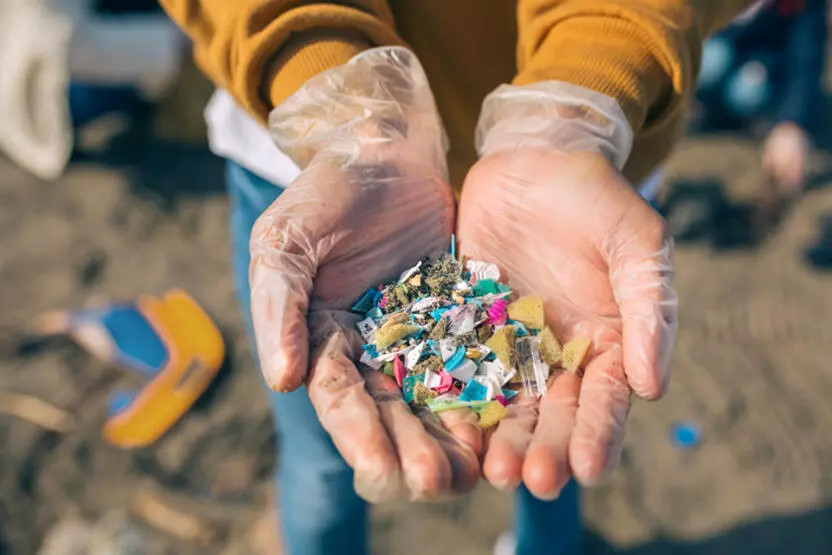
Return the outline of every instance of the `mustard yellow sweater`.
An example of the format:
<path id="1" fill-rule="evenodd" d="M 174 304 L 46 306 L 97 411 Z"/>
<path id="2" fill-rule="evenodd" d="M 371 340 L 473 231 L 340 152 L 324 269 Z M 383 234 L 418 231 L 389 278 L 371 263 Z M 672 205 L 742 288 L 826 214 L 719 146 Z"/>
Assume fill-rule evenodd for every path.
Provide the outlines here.
<path id="1" fill-rule="evenodd" d="M 500 83 L 524 84 L 553 79 L 570 82 L 599 91 L 618 100 L 635 132 L 635 144 L 624 174 L 638 183 L 668 154 L 681 133 L 684 108 L 693 90 L 704 38 L 730 21 L 750 0 L 344 0 L 333 2 L 302 0 L 161 0 L 162 5 L 194 41 L 197 63 L 216 84 L 229 90 L 243 107 L 264 122 L 270 109 L 292 94 L 312 75 L 345 62 L 362 50 L 375 46 L 404 44 L 413 49 L 425 67 L 451 142 L 449 161 L 452 182 L 458 185 L 475 159 L 473 132 L 483 98 Z"/>

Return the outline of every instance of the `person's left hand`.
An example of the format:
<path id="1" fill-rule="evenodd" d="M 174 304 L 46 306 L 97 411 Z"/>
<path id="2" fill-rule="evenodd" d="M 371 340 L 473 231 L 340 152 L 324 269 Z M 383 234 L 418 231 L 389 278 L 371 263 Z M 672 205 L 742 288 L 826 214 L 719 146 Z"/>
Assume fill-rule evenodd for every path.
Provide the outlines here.
<path id="1" fill-rule="evenodd" d="M 671 242 L 666 238 L 662 219 L 642 198 L 603 155 L 593 152 L 560 152 L 539 148 L 523 148 L 487 154 L 469 171 L 461 197 L 458 227 L 461 252 L 468 257 L 497 263 L 512 287 L 521 294 L 539 294 L 544 298 L 547 323 L 561 340 L 585 335 L 593 340 L 583 378 L 562 371 L 549 380 L 548 394 L 540 400 L 518 399 L 488 441 L 483 466 L 484 476 L 498 488 L 511 489 L 523 481 L 533 494 L 544 499 L 555 498 L 572 474 L 583 484 L 594 484 L 615 467 L 620 455 L 632 389 L 642 399 L 660 398 L 668 385 L 668 360 L 676 330 L 676 297 L 670 285 L 673 270 Z"/>
<path id="2" fill-rule="evenodd" d="M 805 131 L 795 123 L 789 122 L 783 122 L 774 127 L 764 143 L 763 148 L 763 170 L 772 177 L 781 195 L 788 196 L 803 189 L 806 179 L 809 151 L 809 140 Z"/>

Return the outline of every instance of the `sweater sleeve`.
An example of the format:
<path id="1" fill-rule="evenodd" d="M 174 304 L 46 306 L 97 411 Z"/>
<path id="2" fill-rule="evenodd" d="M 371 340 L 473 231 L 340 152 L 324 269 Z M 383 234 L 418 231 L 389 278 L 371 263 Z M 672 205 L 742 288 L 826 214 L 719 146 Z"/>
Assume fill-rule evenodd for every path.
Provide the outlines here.
<path id="1" fill-rule="evenodd" d="M 264 123 L 270 110 L 293 93 L 309 78 L 327 69 L 345 63 L 359 52 L 375 46 L 402 44 L 394 30 L 392 15 L 385 0 L 353 0 L 334 3 L 306 0 L 159 0 L 163 7 L 192 39 L 197 63 L 215 84 L 230 91 L 239 104 Z"/>
<path id="2" fill-rule="evenodd" d="M 725 25 L 751 1 L 747 0 L 518 0 L 518 72 L 513 83 L 524 84 L 546 80 L 561 80 L 590 88 L 616 99 L 622 108 L 635 134 L 634 150 L 625 172 L 631 179 L 642 179 L 669 153 L 683 126 L 684 108 L 693 92 L 701 56 L 701 44 L 707 36 Z"/>
<path id="3" fill-rule="evenodd" d="M 821 91 L 821 81 L 825 59 L 825 49 L 827 33 L 826 4 L 825 0 L 808 0 L 804 10 L 789 23 L 785 47 L 786 63 L 783 93 L 777 116 L 779 121 L 791 121 L 805 128 L 811 127 L 813 115 L 818 108 L 818 102 Z"/>

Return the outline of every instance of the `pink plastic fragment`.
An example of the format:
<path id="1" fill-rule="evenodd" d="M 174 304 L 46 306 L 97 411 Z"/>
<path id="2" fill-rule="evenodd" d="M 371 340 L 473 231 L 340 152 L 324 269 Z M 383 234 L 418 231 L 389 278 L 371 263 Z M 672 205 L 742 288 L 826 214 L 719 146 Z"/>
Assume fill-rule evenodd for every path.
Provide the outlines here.
<path id="1" fill-rule="evenodd" d="M 393 362 L 394 370 L 394 374 L 397 384 L 402 388 L 403 381 L 407 374 L 407 370 L 401 356 L 396 356 Z"/>
<path id="2" fill-rule="evenodd" d="M 379 302 L 378 305 L 378 306 L 380 309 L 384 309 L 387 303 L 387 299 L 386 297 L 382 297 Z"/>
<path id="3" fill-rule="evenodd" d="M 501 325 L 505 323 L 506 319 L 506 312 L 508 304 L 507 300 L 503 299 L 498 299 L 489 307 L 488 314 L 489 316 L 488 323 L 492 325 Z"/>
<path id="4" fill-rule="evenodd" d="M 436 392 L 440 394 L 446 393 L 452 389 L 453 385 L 453 377 L 449 374 L 443 370 L 439 372 L 440 380 L 440 384 L 435 389 Z"/>
<path id="5" fill-rule="evenodd" d="M 498 394 L 495 398 L 501 405 L 505 406 L 507 405 L 507 401 L 504 395 L 500 394 L 499 396 Z"/>

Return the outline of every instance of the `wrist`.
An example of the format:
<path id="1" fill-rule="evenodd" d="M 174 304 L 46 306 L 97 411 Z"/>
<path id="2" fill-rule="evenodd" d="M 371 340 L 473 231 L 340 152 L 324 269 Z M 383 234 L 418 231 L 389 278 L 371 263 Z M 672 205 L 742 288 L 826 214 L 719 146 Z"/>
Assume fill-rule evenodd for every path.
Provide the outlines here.
<path id="1" fill-rule="evenodd" d="M 346 63 L 319 74 L 306 82 L 300 89 L 273 110 L 269 118 L 269 128 L 277 146 L 304 168 L 314 156 L 324 155 L 337 158 L 347 164 L 394 150 L 407 151 L 411 158 L 427 158 L 444 169 L 444 132 L 424 70 L 413 53 L 404 47 L 379 47 L 361 52 Z M 398 150 L 394 145 L 407 145 Z"/>
<path id="2" fill-rule="evenodd" d="M 545 149 L 562 152 L 588 151 L 602 154 L 620 170 L 624 165 L 632 149 L 633 131 L 621 108 L 615 100 L 598 92 L 574 84 L 558 81 L 547 81 L 524 86 L 502 85 L 486 97 L 477 127 L 476 144 L 479 155 L 484 156 L 498 151 L 525 148 Z"/>

